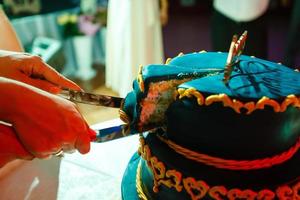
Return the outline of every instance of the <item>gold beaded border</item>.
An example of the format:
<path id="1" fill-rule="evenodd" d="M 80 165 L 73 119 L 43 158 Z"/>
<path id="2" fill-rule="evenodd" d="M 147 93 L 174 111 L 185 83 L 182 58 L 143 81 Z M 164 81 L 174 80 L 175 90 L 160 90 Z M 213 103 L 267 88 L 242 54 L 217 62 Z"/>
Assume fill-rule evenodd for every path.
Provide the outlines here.
<path id="1" fill-rule="evenodd" d="M 208 154 L 199 153 L 183 147 L 177 144 L 172 141 L 161 136 L 157 135 L 160 140 L 166 144 L 177 153 L 183 156 L 188 159 L 211 166 L 222 169 L 237 170 L 252 170 L 268 168 L 272 167 L 272 166 L 281 164 L 285 162 L 294 156 L 298 151 L 300 147 L 300 138 L 298 139 L 296 144 L 291 147 L 286 151 L 282 152 L 281 154 L 275 155 L 271 157 L 264 158 L 253 160 L 228 160 L 220 158 L 207 155 Z"/>
<path id="2" fill-rule="evenodd" d="M 185 190 L 190 196 L 191 200 L 198 200 L 203 198 L 207 195 L 214 199 L 223 199 L 225 198 L 231 200 L 242 198 L 243 199 L 256 200 L 254 199 L 260 200 L 289 199 L 300 199 L 300 183 L 299 179 L 300 177 L 291 184 L 284 184 L 277 187 L 274 191 L 270 189 L 266 188 L 256 191 L 250 189 L 228 188 L 222 185 L 210 186 L 205 181 L 201 180 L 197 180 L 193 177 L 183 177 L 181 172 L 174 169 L 167 169 L 164 163 L 158 160 L 157 157 L 152 155 L 150 148 L 145 142 L 144 138 L 141 135 L 140 140 L 139 155 L 146 161 L 148 166 L 153 174 L 153 190 L 155 193 L 159 192 L 159 186 L 164 185 L 170 188 L 174 188 L 178 192 Z"/>
<path id="3" fill-rule="evenodd" d="M 235 99 L 231 99 L 228 95 L 224 94 L 219 94 L 211 95 L 205 98 L 203 94 L 195 89 L 196 88 L 192 88 L 186 89 L 180 88 L 178 89 L 179 99 L 180 99 L 184 97 L 189 97 L 187 98 L 195 97 L 197 100 L 197 102 L 200 106 L 205 105 L 207 106 L 212 104 L 213 103 L 219 102 L 223 103 L 223 106 L 232 108 L 234 111 L 240 114 L 242 108 L 247 110 L 246 114 L 250 114 L 254 111 L 259 109 L 261 110 L 265 108 L 265 106 L 269 106 L 273 108 L 274 112 L 284 112 L 287 108 L 289 106 L 293 106 L 299 108 L 300 106 L 300 98 L 296 96 L 293 94 L 288 95 L 283 101 L 284 102 L 280 103 L 273 99 L 271 99 L 265 96 L 260 99 L 256 102 L 252 102 L 254 101 L 244 103 Z"/>
<path id="4" fill-rule="evenodd" d="M 141 172 L 141 160 L 139 160 L 139 161 L 136 174 L 136 187 L 138 195 L 140 199 L 141 200 L 148 200 L 147 196 L 146 195 L 143 191 L 142 185 Z"/>

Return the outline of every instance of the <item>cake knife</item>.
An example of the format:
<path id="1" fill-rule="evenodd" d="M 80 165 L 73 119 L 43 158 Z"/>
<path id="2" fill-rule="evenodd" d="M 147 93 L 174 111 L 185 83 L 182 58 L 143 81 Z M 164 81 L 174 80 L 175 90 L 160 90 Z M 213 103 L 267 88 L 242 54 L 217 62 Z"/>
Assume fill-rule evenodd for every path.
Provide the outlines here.
<path id="1" fill-rule="evenodd" d="M 89 93 L 81 91 L 77 91 L 69 89 L 62 89 L 62 90 L 58 95 L 61 97 L 73 102 L 78 103 L 88 104 L 98 106 L 102 106 L 116 108 L 120 108 L 124 100 L 124 98 L 117 97 L 113 96 L 99 94 Z M 118 123 L 112 126 L 107 127 L 98 129 L 99 128 L 93 129 L 96 131 L 96 135 L 90 135 L 91 141 L 96 142 L 103 142 L 113 140 L 125 136 L 121 133 L 123 128 L 124 124 L 119 122 Z M 88 133 L 91 134 L 93 133 Z"/>
<path id="2" fill-rule="evenodd" d="M 62 89 L 62 90 L 58 95 L 70 101 L 77 103 L 89 104 L 92 105 L 109 107 L 116 108 L 120 108 L 124 100 L 124 98 L 117 97 L 113 96 L 99 94 L 89 93 L 81 91 L 77 91 L 69 89 Z"/>

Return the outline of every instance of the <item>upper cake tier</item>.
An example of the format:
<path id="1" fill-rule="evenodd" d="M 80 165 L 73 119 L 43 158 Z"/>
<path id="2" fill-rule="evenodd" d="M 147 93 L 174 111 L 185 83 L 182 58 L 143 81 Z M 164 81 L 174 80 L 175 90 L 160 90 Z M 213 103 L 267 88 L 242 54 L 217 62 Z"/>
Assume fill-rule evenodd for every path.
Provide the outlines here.
<path id="1" fill-rule="evenodd" d="M 221 105 L 225 110 L 230 109 L 238 115 L 252 115 L 262 110 L 267 110 L 267 112 L 280 113 L 286 111 L 288 107 L 299 107 L 300 83 L 300 73 L 296 72 L 291 69 L 280 64 L 252 57 L 241 55 L 235 64 L 234 69 L 227 84 L 223 83 L 224 69 L 228 53 L 204 52 L 190 54 L 181 55 L 168 61 L 165 65 L 151 65 L 142 67 L 137 79 L 134 83 L 134 89 L 126 98 L 123 108 L 123 117 L 130 125 L 130 129 L 132 133 L 139 132 L 153 128 L 169 125 L 165 114 L 170 105 L 177 99 L 188 98 L 193 99 L 197 102 L 198 106 L 210 106 Z"/>

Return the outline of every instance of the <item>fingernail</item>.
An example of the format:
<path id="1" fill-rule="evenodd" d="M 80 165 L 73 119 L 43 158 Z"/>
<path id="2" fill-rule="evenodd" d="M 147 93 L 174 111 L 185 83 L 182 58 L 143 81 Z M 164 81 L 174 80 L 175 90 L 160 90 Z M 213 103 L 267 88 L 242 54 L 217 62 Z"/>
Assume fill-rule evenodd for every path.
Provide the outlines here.
<path id="1" fill-rule="evenodd" d="M 89 136 L 91 141 L 96 141 L 97 136 L 97 132 L 92 129 L 89 129 L 88 132 Z"/>

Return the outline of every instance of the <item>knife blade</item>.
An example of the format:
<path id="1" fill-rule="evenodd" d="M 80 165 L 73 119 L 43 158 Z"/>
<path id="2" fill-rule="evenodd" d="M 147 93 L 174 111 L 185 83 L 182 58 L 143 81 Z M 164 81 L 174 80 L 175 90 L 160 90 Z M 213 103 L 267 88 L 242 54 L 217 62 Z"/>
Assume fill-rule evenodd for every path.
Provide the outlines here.
<path id="1" fill-rule="evenodd" d="M 124 100 L 124 98 L 117 97 L 113 96 L 99 94 L 89 93 L 81 91 L 77 91 L 69 89 L 62 89 L 62 90 L 58 95 L 62 97 L 73 102 L 87 104 L 99 106 L 102 106 L 116 108 L 120 108 Z"/>

